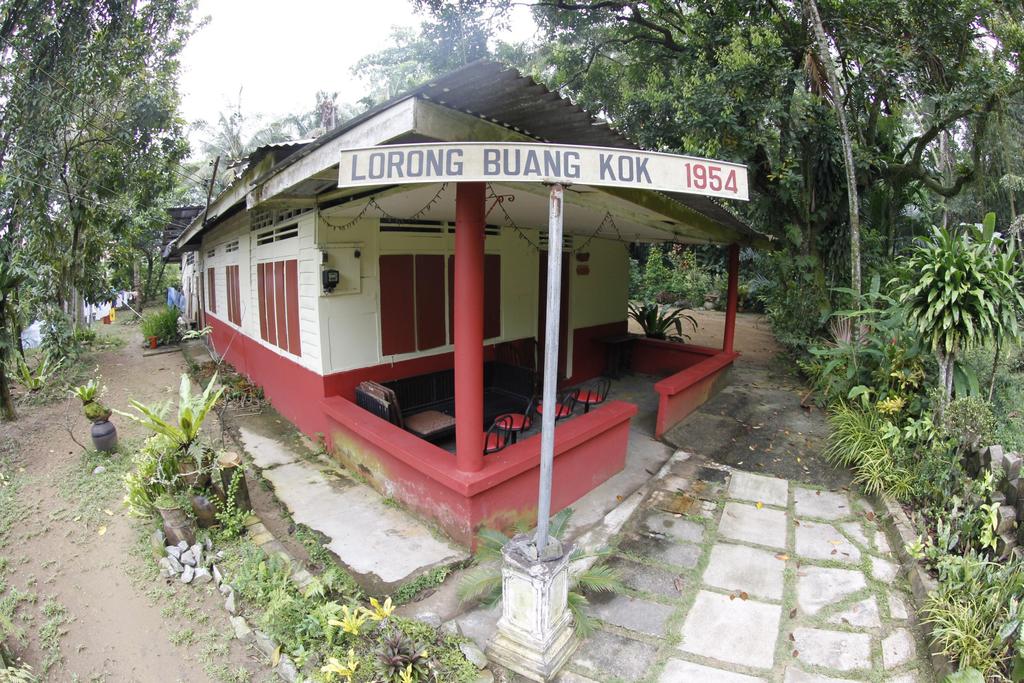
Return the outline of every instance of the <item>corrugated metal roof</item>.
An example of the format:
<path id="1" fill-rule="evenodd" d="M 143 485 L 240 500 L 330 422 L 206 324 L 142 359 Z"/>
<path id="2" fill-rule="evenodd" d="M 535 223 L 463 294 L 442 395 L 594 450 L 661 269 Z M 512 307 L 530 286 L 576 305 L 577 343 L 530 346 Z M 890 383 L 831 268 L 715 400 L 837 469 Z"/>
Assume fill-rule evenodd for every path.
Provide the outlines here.
<path id="1" fill-rule="evenodd" d="M 348 121 L 298 150 L 274 166 L 264 177 L 275 174 L 379 112 L 411 97 L 419 97 L 487 120 L 546 142 L 637 149 L 641 148 L 605 122 L 601 121 L 573 102 L 513 68 L 488 60 L 480 60 L 437 78 L 379 105 Z M 675 201 L 741 234 L 755 239 L 764 237 L 714 198 L 682 193 L 664 193 Z"/>

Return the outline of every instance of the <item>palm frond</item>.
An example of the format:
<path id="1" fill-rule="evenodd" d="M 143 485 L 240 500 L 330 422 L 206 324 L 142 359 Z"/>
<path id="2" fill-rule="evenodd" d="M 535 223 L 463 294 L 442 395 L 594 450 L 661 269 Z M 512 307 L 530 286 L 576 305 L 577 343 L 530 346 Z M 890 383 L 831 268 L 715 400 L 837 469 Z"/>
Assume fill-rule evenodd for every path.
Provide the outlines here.
<path id="1" fill-rule="evenodd" d="M 606 565 L 596 564 L 576 577 L 574 588 L 590 592 L 608 592 L 617 591 L 623 588 L 620 574 L 614 569 Z"/>
<path id="2" fill-rule="evenodd" d="M 461 602 L 478 601 L 488 605 L 495 604 L 501 596 L 502 580 L 500 566 L 492 564 L 478 566 L 466 572 L 459 584 L 457 590 L 457 594 Z"/>
<path id="3" fill-rule="evenodd" d="M 586 638 L 596 630 L 597 626 L 597 622 L 585 609 L 589 602 L 584 595 L 571 591 L 567 595 L 567 605 L 569 610 L 573 617 L 574 623 L 574 630 L 577 636 L 581 638 Z"/>

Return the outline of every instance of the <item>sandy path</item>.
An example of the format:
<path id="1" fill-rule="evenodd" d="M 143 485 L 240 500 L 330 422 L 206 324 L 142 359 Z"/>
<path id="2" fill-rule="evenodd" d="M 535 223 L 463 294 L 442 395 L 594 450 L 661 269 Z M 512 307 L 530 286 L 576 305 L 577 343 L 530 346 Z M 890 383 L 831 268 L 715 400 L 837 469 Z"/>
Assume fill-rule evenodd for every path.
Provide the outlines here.
<path id="1" fill-rule="evenodd" d="M 0 555 L 9 559 L 8 580 L 11 586 L 39 594 L 35 604 L 22 605 L 20 614 L 31 619 L 25 624 L 29 642 L 13 648 L 41 674 L 47 659 L 60 659 L 44 676 L 43 680 L 122 681 L 213 681 L 241 668 L 264 671 L 237 642 L 228 640 L 232 628 L 211 586 L 197 589 L 159 580 L 144 543 L 140 544 L 139 522 L 130 519 L 121 504 L 121 491 L 111 484 L 92 497 L 88 482 L 75 487 L 75 478 L 91 477 L 81 464 L 81 451 L 65 431 L 64 402 L 35 407 L 22 405 L 17 423 L 0 425 L 0 442 L 15 443 L 16 462 L 23 484 L 17 499 L 22 512 L 7 538 L 0 539 Z M 111 407 L 127 410 L 129 397 L 152 403 L 175 397 L 184 363 L 180 353 L 143 357 L 136 342 L 137 328 L 118 325 L 100 330 L 103 335 L 120 335 L 130 341 L 124 348 L 99 352 L 88 360 L 98 365 L 103 384 L 109 388 L 104 401 Z M 65 608 L 58 653 L 46 636 L 44 625 L 53 612 L 43 610 L 47 603 Z M 143 433 L 126 419 L 114 416 L 122 441 L 141 438 Z M 77 440 L 88 444 L 88 425 L 80 415 L 73 420 Z"/>

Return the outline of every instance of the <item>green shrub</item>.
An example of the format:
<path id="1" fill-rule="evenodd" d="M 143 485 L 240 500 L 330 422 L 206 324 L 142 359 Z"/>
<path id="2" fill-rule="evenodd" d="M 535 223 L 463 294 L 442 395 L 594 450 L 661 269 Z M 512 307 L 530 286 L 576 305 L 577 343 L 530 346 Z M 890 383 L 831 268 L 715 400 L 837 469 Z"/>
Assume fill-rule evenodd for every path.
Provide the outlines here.
<path id="1" fill-rule="evenodd" d="M 176 307 L 166 306 L 162 309 L 146 314 L 143 318 L 140 326 L 143 337 L 147 340 L 151 337 L 157 337 L 160 344 L 172 344 L 180 341 L 180 335 L 178 329 L 178 320 L 179 312 Z"/>
<path id="2" fill-rule="evenodd" d="M 884 493 L 900 500 L 908 498 L 911 492 L 912 476 L 909 470 L 900 463 L 900 432 L 890 421 L 882 416 L 873 408 L 861 409 L 840 401 L 830 409 L 828 417 L 832 430 L 829 436 L 825 456 L 830 462 L 851 467 L 854 472 L 854 481 L 859 484 L 870 494 Z"/>
<path id="3" fill-rule="evenodd" d="M 1017 648 L 1021 624 L 1020 602 L 1024 595 L 1024 567 L 1019 563 L 1003 565 L 985 560 L 972 553 L 963 557 L 949 556 L 939 569 L 939 587 L 927 600 L 924 611 L 924 621 L 931 625 L 933 640 L 943 654 L 953 659 L 961 669 L 970 667 L 980 670 L 988 680 L 1003 680 L 1009 668 L 1009 659 Z"/>

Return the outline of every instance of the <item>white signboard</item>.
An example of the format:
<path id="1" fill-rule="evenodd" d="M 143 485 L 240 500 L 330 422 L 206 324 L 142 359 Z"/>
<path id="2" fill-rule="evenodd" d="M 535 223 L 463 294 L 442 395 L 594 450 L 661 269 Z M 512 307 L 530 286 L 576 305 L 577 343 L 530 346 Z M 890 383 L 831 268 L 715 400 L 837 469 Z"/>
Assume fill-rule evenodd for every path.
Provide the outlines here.
<path id="1" fill-rule="evenodd" d="M 339 187 L 469 181 L 500 182 L 554 182 L 678 192 L 745 200 L 749 199 L 747 171 L 743 165 L 688 156 L 609 148 L 531 143 L 494 143 L 470 142 L 379 146 L 368 148 L 342 150 L 340 160 Z"/>

